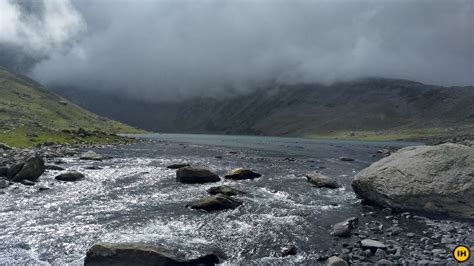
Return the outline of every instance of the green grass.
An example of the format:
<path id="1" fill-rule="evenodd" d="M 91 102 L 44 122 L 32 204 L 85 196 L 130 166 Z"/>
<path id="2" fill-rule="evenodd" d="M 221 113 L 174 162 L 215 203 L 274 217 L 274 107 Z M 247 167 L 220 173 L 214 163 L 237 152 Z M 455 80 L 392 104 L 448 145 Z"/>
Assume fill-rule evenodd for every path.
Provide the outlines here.
<path id="1" fill-rule="evenodd" d="M 144 131 L 137 129 L 119 122 L 108 119 L 97 115 L 86 110 L 50 91 L 38 83 L 28 78 L 10 73 L 5 69 L 0 67 L 0 142 L 16 147 L 29 147 L 44 142 L 67 143 L 107 143 L 124 139 L 123 137 L 113 136 L 107 135 L 110 133 L 143 133 Z M 77 130 L 79 127 L 91 131 L 101 131 L 108 134 L 104 134 L 78 139 L 73 134 L 63 132 L 64 129 L 71 130 Z"/>
<path id="2" fill-rule="evenodd" d="M 353 140 L 376 141 L 385 141 L 408 140 L 419 140 L 429 138 L 444 136 L 448 135 L 446 128 L 427 128 L 425 129 L 402 129 L 378 131 L 351 131 L 329 132 L 318 133 L 305 135 L 304 137 L 310 138 L 325 139 L 334 139 Z"/>

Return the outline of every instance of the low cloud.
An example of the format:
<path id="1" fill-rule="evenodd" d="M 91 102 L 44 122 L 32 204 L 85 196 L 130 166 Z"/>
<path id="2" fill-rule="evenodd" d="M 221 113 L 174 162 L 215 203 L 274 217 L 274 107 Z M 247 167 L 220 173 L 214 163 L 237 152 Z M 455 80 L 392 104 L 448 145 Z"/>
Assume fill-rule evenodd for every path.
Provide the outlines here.
<path id="1" fill-rule="evenodd" d="M 42 16 L 21 16 L 26 11 L 8 1 L 0 0 L 1 20 L 13 21 L 14 26 L 0 26 L 0 43 L 20 44 L 24 51 L 43 55 L 30 74 L 50 86 L 101 90 L 121 95 L 156 101 L 201 96 L 217 97 L 245 92 L 273 83 L 330 82 L 370 76 L 409 79 L 441 85 L 473 85 L 473 40 L 474 36 L 473 5 L 471 0 L 370 1 L 330 0 L 311 1 L 303 0 L 290 1 L 274 0 L 252 1 L 185 0 L 135 1 L 130 0 L 110 1 L 43 1 Z"/>

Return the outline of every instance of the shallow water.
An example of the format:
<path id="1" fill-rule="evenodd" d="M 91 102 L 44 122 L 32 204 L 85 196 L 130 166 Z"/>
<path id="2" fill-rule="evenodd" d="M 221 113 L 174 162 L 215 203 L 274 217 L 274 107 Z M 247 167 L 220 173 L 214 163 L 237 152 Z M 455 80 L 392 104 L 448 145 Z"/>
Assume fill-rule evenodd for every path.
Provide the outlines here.
<path id="1" fill-rule="evenodd" d="M 99 162 L 81 161 L 74 157 L 65 158 L 65 169 L 83 172 L 87 179 L 78 182 L 66 183 L 55 181 L 53 177 L 62 171 L 47 171 L 38 184 L 52 189 L 38 192 L 38 188 L 14 184 L 0 194 L 0 264 L 82 264 L 86 252 L 91 245 L 99 241 L 119 241 L 155 243 L 181 251 L 188 255 L 202 251 L 215 250 L 226 255 L 226 263 L 285 264 L 318 263 L 321 256 L 336 252 L 339 241 L 329 235 L 331 225 L 351 216 L 358 216 L 365 211 L 350 188 L 351 178 L 359 171 L 382 156 L 375 151 L 388 146 L 400 147 L 411 143 L 383 142 L 318 141 L 308 139 L 225 136 L 164 134 L 143 136 L 157 141 L 95 150 L 98 154 L 111 156 L 115 159 Z M 167 165 L 183 161 L 210 169 L 221 176 L 230 169 L 237 167 L 250 168 L 264 175 L 256 180 L 238 181 L 224 180 L 218 183 L 198 185 L 186 185 L 175 182 L 175 170 L 165 169 Z M 208 213 L 184 208 L 186 204 L 206 195 L 207 188 L 224 184 L 229 185 L 247 193 L 237 197 L 245 203 L 235 210 Z M 304 174 L 313 171 L 319 171 L 335 178 L 343 187 L 335 190 L 314 188 L 307 182 Z M 284 258 L 274 256 L 281 247 L 292 243 L 298 247 L 298 255 Z M 425 227 L 412 221 L 403 225 L 418 233 Z M 385 222 L 383 210 L 373 209 L 377 213 L 382 213 L 372 218 Z M 104 169 L 98 170 L 87 170 L 83 168 L 96 164 Z M 355 162 L 343 162 L 339 160 L 341 156 L 354 158 Z"/>

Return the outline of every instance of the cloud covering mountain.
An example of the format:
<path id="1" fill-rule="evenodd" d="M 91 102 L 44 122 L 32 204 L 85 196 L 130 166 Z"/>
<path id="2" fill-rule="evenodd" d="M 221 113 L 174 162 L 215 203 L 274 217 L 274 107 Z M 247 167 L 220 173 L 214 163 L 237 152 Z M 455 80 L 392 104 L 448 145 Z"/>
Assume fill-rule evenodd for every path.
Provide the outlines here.
<path id="1" fill-rule="evenodd" d="M 31 76 L 50 86 L 101 90 L 117 94 L 153 101 L 188 98 L 194 96 L 222 96 L 248 92 L 255 88 L 277 83 L 323 83 L 371 76 L 409 79 L 441 85 L 473 85 L 473 68 L 474 28 L 473 2 L 469 0 L 372 1 L 330 0 L 311 1 L 303 0 L 288 1 L 276 0 L 249 1 L 186 0 L 136 1 L 129 0 L 107 1 L 78 0 L 28 1 L 16 1 L 0 0 L 0 63 L 26 64 Z"/>

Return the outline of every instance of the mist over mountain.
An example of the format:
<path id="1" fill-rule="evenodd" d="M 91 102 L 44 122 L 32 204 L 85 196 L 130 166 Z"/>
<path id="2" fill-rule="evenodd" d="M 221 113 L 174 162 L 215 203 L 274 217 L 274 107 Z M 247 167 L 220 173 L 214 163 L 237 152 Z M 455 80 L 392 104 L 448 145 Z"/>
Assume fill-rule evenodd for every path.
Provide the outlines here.
<path id="1" fill-rule="evenodd" d="M 351 137 L 374 138 L 392 138 L 397 139 L 470 134 L 474 133 L 474 87 L 442 87 L 404 80 L 370 78 L 346 82 L 339 82 L 331 85 L 317 84 L 277 85 L 260 89 L 252 93 L 241 96 L 224 99 L 215 99 L 207 97 L 198 97 L 180 102 L 150 103 L 90 91 L 86 93 L 75 90 L 61 90 L 64 96 L 99 114 L 120 120 L 129 124 L 152 131 L 162 132 L 238 134 L 253 135 Z"/>
<path id="2" fill-rule="evenodd" d="M 252 93 L 258 88 L 282 84 L 321 83 L 326 84 L 363 77 L 379 77 L 409 79 L 431 84 L 450 86 L 473 85 L 473 5 L 471 0 L 371 1 L 325 1 L 269 1 L 142 1 L 138 4 L 130 0 L 111 1 L 71 0 L 34 1 L 30 0 L 15 1 L 1 0 L 0 5 L 0 64 L 19 72 L 24 72 L 50 87 L 99 91 L 125 98 L 133 98 L 150 102 L 182 100 L 204 95 L 215 98 Z"/>

